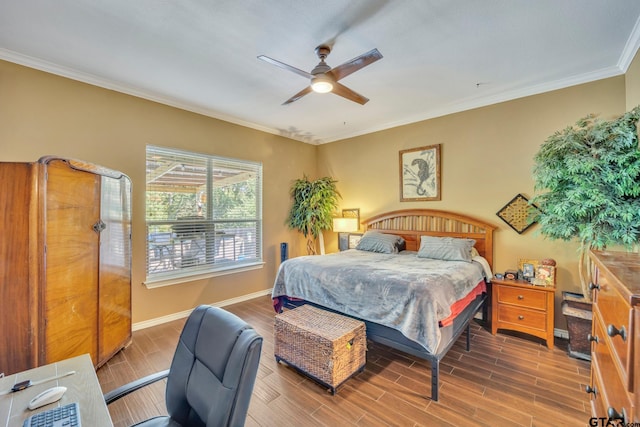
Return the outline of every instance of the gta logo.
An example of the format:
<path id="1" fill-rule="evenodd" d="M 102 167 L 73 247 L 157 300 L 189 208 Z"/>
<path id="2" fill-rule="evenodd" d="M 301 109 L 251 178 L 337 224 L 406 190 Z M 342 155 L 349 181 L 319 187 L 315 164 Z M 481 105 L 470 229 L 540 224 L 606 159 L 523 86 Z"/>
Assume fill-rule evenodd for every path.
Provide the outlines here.
<path id="1" fill-rule="evenodd" d="M 592 416 L 589 421 L 589 426 L 598 427 L 640 427 L 640 422 L 627 423 L 622 419 L 601 417 L 597 418 Z"/>

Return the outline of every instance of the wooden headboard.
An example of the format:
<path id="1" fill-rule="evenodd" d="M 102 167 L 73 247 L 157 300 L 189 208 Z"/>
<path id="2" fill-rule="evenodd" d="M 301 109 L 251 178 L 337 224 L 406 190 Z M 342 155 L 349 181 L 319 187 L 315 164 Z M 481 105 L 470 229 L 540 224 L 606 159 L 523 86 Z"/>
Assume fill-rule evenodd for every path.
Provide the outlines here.
<path id="1" fill-rule="evenodd" d="M 480 255 L 484 257 L 493 269 L 493 232 L 496 227 L 488 223 L 463 215 L 447 211 L 423 209 L 411 209 L 409 210 L 398 210 L 377 215 L 362 222 L 366 230 L 374 230 L 385 233 L 400 235 L 406 240 L 407 250 L 418 251 L 420 243 L 420 236 L 424 235 L 445 237 L 470 238 L 476 240 L 475 247 Z"/>

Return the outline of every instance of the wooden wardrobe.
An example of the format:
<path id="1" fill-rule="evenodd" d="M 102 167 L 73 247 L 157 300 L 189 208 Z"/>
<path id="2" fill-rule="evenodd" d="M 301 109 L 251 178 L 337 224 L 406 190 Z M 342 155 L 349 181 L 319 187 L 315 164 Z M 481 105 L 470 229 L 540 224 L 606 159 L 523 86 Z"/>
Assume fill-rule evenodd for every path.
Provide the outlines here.
<path id="1" fill-rule="evenodd" d="M 131 181 L 122 173 L 80 161 L 53 157 L 44 157 L 33 163 L 0 163 L 0 322 L 0 371 L 9 374 L 89 352 L 96 367 L 100 366 L 131 340 Z"/>

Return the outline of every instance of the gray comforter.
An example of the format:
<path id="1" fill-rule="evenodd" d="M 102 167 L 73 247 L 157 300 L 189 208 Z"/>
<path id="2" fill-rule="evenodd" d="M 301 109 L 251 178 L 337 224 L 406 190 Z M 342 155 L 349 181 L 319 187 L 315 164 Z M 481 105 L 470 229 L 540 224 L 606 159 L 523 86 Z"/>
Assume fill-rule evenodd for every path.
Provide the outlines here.
<path id="1" fill-rule="evenodd" d="M 395 254 L 384 254 L 362 251 L 354 249 L 338 253 L 319 256 L 306 256 L 289 259 L 281 264 L 273 288 L 272 297 L 288 296 L 303 299 L 343 313 L 399 330 L 408 338 L 418 343 L 430 352 L 434 352 L 440 340 L 439 321 L 449 316 L 451 304 L 465 296 L 485 278 L 482 266 L 478 262 L 444 261 L 416 257 L 416 253 L 405 251 Z"/>

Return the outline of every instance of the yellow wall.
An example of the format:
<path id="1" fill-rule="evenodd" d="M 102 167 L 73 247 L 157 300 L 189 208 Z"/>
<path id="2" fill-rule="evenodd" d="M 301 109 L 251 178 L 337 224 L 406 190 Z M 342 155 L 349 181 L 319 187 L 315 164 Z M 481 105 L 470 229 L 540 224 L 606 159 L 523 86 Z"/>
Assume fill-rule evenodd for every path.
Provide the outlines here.
<path id="1" fill-rule="evenodd" d="M 626 110 L 630 110 L 640 104 L 640 53 L 637 52 L 625 75 L 626 93 Z"/>
<path id="2" fill-rule="evenodd" d="M 558 281 L 559 289 L 577 291 L 576 244 L 547 240 L 538 235 L 536 225 L 520 236 L 494 214 L 517 193 L 533 195 L 532 158 L 547 136 L 590 113 L 598 113 L 606 119 L 640 103 L 640 60 L 636 59 L 626 75 L 425 121 L 316 147 L 56 76 L 6 62 L 0 61 L 0 161 L 34 161 L 47 154 L 80 159 L 122 171 L 131 177 L 133 184 L 133 322 L 140 322 L 187 310 L 201 303 L 213 303 L 271 288 L 279 260 L 279 242 L 288 240 L 292 257 L 305 253 L 303 238 L 284 225 L 290 203 L 289 188 L 292 181 L 306 173 L 310 177 L 330 175 L 337 179 L 343 208 L 360 208 L 363 218 L 388 210 L 421 207 L 443 209 L 465 213 L 498 225 L 495 235 L 495 272 L 514 268 L 519 258 L 555 258 L 559 264 Z M 145 262 L 144 186 L 145 143 L 264 162 L 264 247 L 265 267 L 259 270 L 150 290 L 143 286 Z M 442 144 L 442 200 L 435 202 L 399 202 L 398 151 L 431 144 Z M 327 252 L 337 251 L 336 233 L 326 232 Z M 556 296 L 556 328 L 567 328 L 560 313 L 558 292 Z"/>
<path id="3" fill-rule="evenodd" d="M 333 175 L 343 197 L 342 208 L 361 208 L 361 216 L 365 218 L 386 211 L 411 208 L 427 208 L 442 209 L 466 214 L 490 222 L 498 227 L 494 235 L 494 271 L 503 272 L 507 269 L 517 269 L 518 258 L 536 259 L 554 258 L 558 264 L 555 327 L 566 329 L 566 324 L 560 312 L 561 290 L 580 291 L 577 269 L 577 244 L 546 240 L 538 234 L 536 225 L 520 235 L 496 216 L 496 212 L 520 192 L 527 197 L 533 196 L 532 160 L 539 147 L 548 136 L 590 113 L 599 113 L 605 119 L 625 112 L 625 78 L 621 76 L 442 117 L 320 146 L 318 152 L 318 175 Z M 416 202 L 399 202 L 399 150 L 441 143 L 442 201 Z M 327 243 L 328 247 L 337 246 L 333 234 Z"/>
<path id="4" fill-rule="evenodd" d="M 99 88 L 6 62 L 0 61 L 0 161 L 32 162 L 48 154 L 79 159 L 124 172 L 133 180 L 133 281 L 132 298 L 134 323 L 188 310 L 201 303 L 213 303 L 267 289 L 272 286 L 279 260 L 279 242 L 290 241 L 292 254 L 305 252 L 304 242 L 284 225 L 290 203 L 288 191 L 292 181 L 306 173 L 313 177 L 316 169 L 316 147 L 281 137 L 257 131 L 112 91 Z M 265 265 L 263 269 L 150 290 L 142 285 L 145 272 L 145 144 L 175 147 L 193 151 L 262 162 L 264 182 L 263 192 L 264 248 Z"/>

